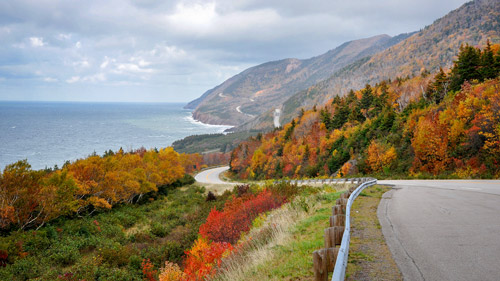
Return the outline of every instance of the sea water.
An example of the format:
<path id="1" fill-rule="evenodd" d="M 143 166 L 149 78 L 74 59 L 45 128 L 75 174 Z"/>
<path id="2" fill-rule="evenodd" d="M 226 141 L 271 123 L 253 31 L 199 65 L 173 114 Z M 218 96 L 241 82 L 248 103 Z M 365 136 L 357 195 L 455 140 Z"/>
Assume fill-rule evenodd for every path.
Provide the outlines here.
<path id="1" fill-rule="evenodd" d="M 229 126 L 217 126 L 203 124 L 192 119 L 190 110 L 183 109 L 184 104 L 174 103 L 79 103 L 57 102 L 0 102 L 0 169 L 19 160 L 27 159 L 33 169 L 42 169 L 46 167 L 60 166 L 67 160 L 72 161 L 96 153 L 100 155 L 109 150 L 117 151 L 121 148 L 126 151 L 143 147 L 148 149 L 168 147 L 176 140 L 192 135 L 223 132 Z"/>

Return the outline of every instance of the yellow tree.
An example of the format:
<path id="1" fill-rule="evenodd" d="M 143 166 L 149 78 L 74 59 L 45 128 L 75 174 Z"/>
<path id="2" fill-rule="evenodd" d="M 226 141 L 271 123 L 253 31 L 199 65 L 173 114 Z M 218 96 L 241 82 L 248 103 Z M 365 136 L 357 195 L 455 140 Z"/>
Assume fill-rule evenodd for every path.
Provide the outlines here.
<path id="1" fill-rule="evenodd" d="M 366 161 L 368 165 L 373 172 L 381 172 L 385 168 L 390 166 L 394 161 L 397 157 L 396 151 L 394 146 L 384 145 L 373 139 L 368 148 L 368 153 Z"/>

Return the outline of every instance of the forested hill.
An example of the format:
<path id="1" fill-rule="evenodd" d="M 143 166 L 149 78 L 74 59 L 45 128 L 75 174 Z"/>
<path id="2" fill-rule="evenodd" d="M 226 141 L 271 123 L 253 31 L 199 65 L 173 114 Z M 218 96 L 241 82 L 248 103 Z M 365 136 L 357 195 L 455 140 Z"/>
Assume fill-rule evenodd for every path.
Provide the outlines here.
<path id="1" fill-rule="evenodd" d="M 412 78 L 400 78 L 384 81 L 357 91 L 351 91 L 344 97 L 335 96 L 323 106 L 304 111 L 281 129 L 248 140 L 242 143 L 233 151 L 230 164 L 232 171 L 240 178 L 259 179 L 288 177 L 293 178 L 358 174 L 373 174 L 381 177 L 414 176 L 419 177 L 500 178 L 500 45 L 488 45 L 483 50 L 468 45 L 460 48 L 460 53 L 450 72 L 441 69 L 432 75 L 427 70 Z"/>
<path id="2" fill-rule="evenodd" d="M 500 1 L 494 0 L 475 0 L 464 5 L 441 18 L 417 33 L 397 44 L 372 56 L 368 59 L 363 59 L 351 64 L 336 72 L 329 78 L 293 96 L 285 102 L 282 117 L 288 123 L 298 112 L 302 108 L 310 109 L 315 104 L 323 104 L 333 95 L 346 95 L 350 89 L 359 89 L 367 83 L 373 84 L 390 78 L 411 76 L 419 74 L 425 69 L 431 72 L 435 72 L 441 67 L 451 67 L 453 59 L 456 58 L 459 46 L 466 43 L 476 46 L 483 46 L 488 39 L 493 43 L 500 43 Z M 253 126 L 257 126 L 259 122 L 254 122 Z M 264 117 L 258 118 L 265 121 Z"/>
<path id="3" fill-rule="evenodd" d="M 193 114 L 196 119 L 206 123 L 215 124 L 240 125 L 258 115 L 280 105 L 293 94 L 325 79 L 341 68 L 361 58 L 372 55 L 393 45 L 408 37 L 410 34 L 403 34 L 395 37 L 391 37 L 387 35 L 380 35 L 369 38 L 347 42 L 338 47 L 323 54 L 312 58 L 303 60 L 297 59 L 286 59 L 264 63 L 246 70 L 239 74 L 232 77 L 221 84 L 203 94 L 200 98 L 188 104 L 187 108 L 195 109 Z"/>

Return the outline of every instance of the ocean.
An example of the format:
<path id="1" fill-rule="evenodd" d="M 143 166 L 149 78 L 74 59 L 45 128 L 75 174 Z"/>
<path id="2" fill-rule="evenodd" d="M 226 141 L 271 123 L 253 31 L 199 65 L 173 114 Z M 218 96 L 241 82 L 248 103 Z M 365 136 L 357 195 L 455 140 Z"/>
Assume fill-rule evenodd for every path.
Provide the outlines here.
<path id="1" fill-rule="evenodd" d="M 196 134 L 219 133 L 230 127 L 203 124 L 192 119 L 190 110 L 183 109 L 184 104 L 174 103 L 84 103 L 56 102 L 0 102 L 0 167 L 1 171 L 7 165 L 26 158 L 34 170 L 57 165 L 61 167 L 67 160 L 72 161 L 82 158 L 94 153 L 101 155 L 109 149 L 116 151 L 121 147 L 126 151 L 143 147 L 148 148 L 161 148 L 169 146 L 176 140 Z"/>

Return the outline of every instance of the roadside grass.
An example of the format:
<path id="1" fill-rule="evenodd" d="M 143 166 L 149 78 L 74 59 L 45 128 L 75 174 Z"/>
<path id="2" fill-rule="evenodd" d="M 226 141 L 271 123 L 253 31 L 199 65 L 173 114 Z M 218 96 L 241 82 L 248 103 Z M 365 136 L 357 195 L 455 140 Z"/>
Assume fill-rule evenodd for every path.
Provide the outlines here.
<path id="1" fill-rule="evenodd" d="M 386 244 L 377 215 L 377 209 L 383 194 L 388 191 L 391 187 L 375 185 L 364 190 L 354 202 L 351 211 L 351 237 L 348 264 L 346 272 L 346 280 L 402 280 L 401 274 Z"/>
<path id="2" fill-rule="evenodd" d="M 224 261 L 220 272 L 213 280 L 314 280 L 312 256 L 313 251 L 322 248 L 324 243 L 324 229 L 329 227 L 329 218 L 331 214 L 331 209 L 341 192 L 331 187 L 316 188 L 310 187 L 321 192 L 299 197 L 292 202 L 285 205 L 281 208 L 268 214 L 262 226 L 253 228 L 240 242 L 243 249 Z M 351 186 L 343 185 L 338 187 L 343 189 Z M 264 237 L 260 234 L 271 232 Z"/>

